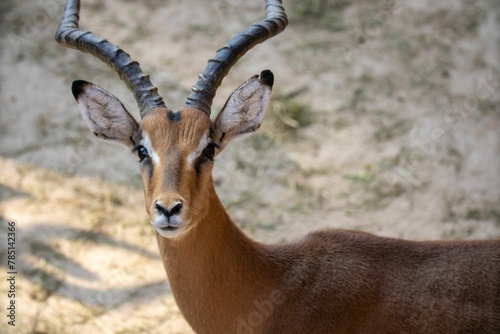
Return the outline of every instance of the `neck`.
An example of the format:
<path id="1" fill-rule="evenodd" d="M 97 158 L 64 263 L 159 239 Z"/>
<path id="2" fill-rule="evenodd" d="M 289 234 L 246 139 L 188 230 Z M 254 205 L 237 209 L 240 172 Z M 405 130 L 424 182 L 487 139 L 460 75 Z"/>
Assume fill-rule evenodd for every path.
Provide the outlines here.
<path id="1" fill-rule="evenodd" d="M 159 249 L 175 299 L 184 316 L 197 332 L 216 332 L 223 333 L 237 325 L 237 321 L 250 313 L 255 302 L 269 298 L 277 279 L 276 265 L 270 262 L 267 248 L 249 239 L 231 220 L 215 192 L 213 188 L 210 192 L 209 206 L 206 216 L 192 222 L 194 227 L 184 236 L 179 239 L 171 240 L 158 236 Z M 217 328 L 210 328 L 206 326 L 221 326 Z"/>

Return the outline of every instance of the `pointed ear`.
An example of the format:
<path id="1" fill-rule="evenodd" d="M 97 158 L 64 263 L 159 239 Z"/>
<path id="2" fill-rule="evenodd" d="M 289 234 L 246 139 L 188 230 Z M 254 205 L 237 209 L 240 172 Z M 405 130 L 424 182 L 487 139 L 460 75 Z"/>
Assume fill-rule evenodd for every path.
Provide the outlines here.
<path id="1" fill-rule="evenodd" d="M 99 87 L 91 83 L 81 80 L 73 81 L 72 87 L 72 91 L 82 115 L 90 130 L 98 137 L 104 140 L 113 142 L 120 143 L 130 148 L 135 145 L 134 138 L 138 132 L 139 126 L 137 122 L 128 112 L 120 101 L 110 93 Z"/>
<path id="2" fill-rule="evenodd" d="M 224 107 L 214 121 L 215 135 L 214 141 L 222 148 L 232 139 L 245 134 L 255 132 L 261 125 L 268 108 L 271 94 L 274 77 L 271 71 L 267 70 L 261 72 L 260 79 L 258 76 L 254 76 L 244 83 L 233 92 L 227 101 Z"/>

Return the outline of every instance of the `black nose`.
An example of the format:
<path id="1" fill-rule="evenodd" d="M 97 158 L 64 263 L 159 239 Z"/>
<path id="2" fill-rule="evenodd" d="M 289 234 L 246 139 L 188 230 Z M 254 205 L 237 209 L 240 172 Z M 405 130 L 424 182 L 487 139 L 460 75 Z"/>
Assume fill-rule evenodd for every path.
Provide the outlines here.
<path id="1" fill-rule="evenodd" d="M 181 210 L 183 206 L 182 202 L 175 202 L 170 209 L 165 208 L 164 206 L 158 203 L 155 204 L 156 209 L 161 213 L 168 217 L 178 214 Z"/>

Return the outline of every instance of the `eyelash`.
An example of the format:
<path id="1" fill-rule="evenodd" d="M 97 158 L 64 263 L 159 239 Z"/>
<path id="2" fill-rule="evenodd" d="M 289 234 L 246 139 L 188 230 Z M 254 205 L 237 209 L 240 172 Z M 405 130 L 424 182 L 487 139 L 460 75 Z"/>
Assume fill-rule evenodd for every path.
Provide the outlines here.
<path id="1" fill-rule="evenodd" d="M 132 149 L 132 153 L 137 153 L 140 160 L 138 161 L 141 162 L 148 157 L 149 157 L 149 154 L 147 150 L 144 146 L 139 144 L 140 145 L 137 145 Z M 145 153 L 140 151 L 143 149 L 144 149 Z"/>
<path id="2" fill-rule="evenodd" d="M 215 153 L 215 149 L 219 149 L 220 147 L 220 146 L 213 142 L 212 142 L 207 145 L 202 154 L 203 156 L 204 157 L 212 161 L 214 160 Z M 209 152 L 211 153 L 209 157 L 207 154 L 207 149 L 209 149 L 213 150 L 213 152 Z"/>

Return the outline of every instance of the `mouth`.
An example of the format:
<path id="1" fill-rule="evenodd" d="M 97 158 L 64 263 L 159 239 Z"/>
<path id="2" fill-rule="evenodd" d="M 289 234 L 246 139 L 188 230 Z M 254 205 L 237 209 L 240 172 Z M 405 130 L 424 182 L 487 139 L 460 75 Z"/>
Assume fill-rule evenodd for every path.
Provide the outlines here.
<path id="1" fill-rule="evenodd" d="M 167 225 L 168 226 L 160 227 L 159 228 L 160 230 L 168 232 L 172 232 L 178 230 L 179 228 L 179 226 Z"/>
<path id="2" fill-rule="evenodd" d="M 169 219 L 163 216 L 159 216 L 152 220 L 151 223 L 157 233 L 164 237 L 169 238 L 174 238 L 180 235 L 184 231 L 186 226 L 188 222 L 182 220 L 176 216 L 174 216 Z"/>
<path id="3" fill-rule="evenodd" d="M 162 236 L 168 238 L 174 238 L 178 236 L 180 236 L 179 235 L 183 229 L 183 225 L 163 224 L 165 225 L 153 225 L 154 229 Z"/>

